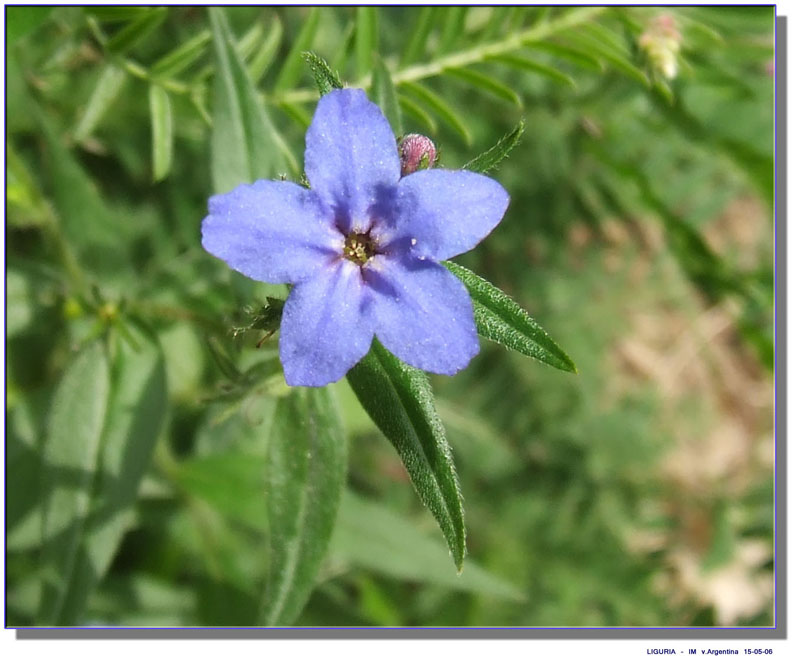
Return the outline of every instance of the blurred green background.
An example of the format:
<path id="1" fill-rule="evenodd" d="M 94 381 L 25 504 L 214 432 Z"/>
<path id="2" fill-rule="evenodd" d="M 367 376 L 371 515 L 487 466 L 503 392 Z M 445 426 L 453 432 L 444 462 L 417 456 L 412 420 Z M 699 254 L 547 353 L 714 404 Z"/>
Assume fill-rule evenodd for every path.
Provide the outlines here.
<path id="1" fill-rule="evenodd" d="M 432 379 L 462 484 L 468 531 L 468 565 L 457 577 L 435 522 L 416 497 L 396 453 L 371 423 L 344 381 L 335 386 L 350 441 L 349 485 L 317 585 L 298 625 L 614 626 L 772 625 L 772 321 L 773 7 L 681 8 L 247 8 L 224 9 L 261 107 L 296 161 L 302 163 L 303 137 L 318 95 L 300 52 L 309 48 L 325 58 L 349 85 L 371 87 L 375 51 L 398 83 L 403 132 L 422 132 L 437 141 L 443 167 L 460 167 L 525 118 L 522 142 L 493 175 L 512 195 L 507 216 L 490 238 L 459 260 L 514 296 L 574 359 L 581 373 L 565 374 L 486 342 L 466 372 Z M 287 391 L 276 362 L 278 334 L 255 348 L 265 331 L 230 335 L 274 291 L 235 274 L 199 247 L 199 227 L 216 182 L 211 136 L 221 105 L 209 13 L 203 8 L 7 8 L 7 625 L 42 625 L 42 506 L 60 482 L 47 475 L 48 453 L 59 452 L 54 392 L 79 347 L 99 337 L 132 364 L 112 366 L 112 378 L 153 364 L 147 392 L 153 456 L 121 463 L 120 483 L 95 478 L 94 488 L 118 490 L 116 528 L 71 623 L 101 625 L 258 625 L 266 561 L 264 467 L 275 400 Z M 95 389 L 78 377 L 63 393 L 86 393 L 88 421 Z M 265 164 L 259 178 L 300 175 Z M 143 481 L 125 489 L 123 476 L 140 469 Z"/>

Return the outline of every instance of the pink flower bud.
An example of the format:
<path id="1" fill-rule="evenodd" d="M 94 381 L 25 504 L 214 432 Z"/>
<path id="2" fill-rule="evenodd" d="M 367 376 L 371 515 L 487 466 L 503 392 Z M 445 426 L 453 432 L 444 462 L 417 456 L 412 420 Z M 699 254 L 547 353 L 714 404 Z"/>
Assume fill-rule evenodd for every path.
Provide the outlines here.
<path id="1" fill-rule="evenodd" d="M 668 79 L 674 78 L 677 74 L 678 62 L 678 55 L 682 39 L 682 35 L 676 24 L 674 17 L 668 14 L 662 14 L 655 17 L 650 23 L 646 31 L 639 36 L 639 45 L 647 56 L 655 70 Z"/>
<path id="2" fill-rule="evenodd" d="M 421 169 L 426 169 L 434 166 L 437 158 L 437 153 L 436 148 L 432 140 L 423 135 L 417 134 L 409 134 L 402 138 L 399 145 L 399 150 L 401 162 L 401 172 L 402 176 L 408 175 Z"/>

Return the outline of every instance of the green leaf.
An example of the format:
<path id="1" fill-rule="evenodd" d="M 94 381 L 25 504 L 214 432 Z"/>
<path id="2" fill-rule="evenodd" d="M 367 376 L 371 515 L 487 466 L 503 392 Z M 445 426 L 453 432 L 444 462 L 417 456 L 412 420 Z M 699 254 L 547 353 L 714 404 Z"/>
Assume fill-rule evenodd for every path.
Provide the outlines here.
<path id="1" fill-rule="evenodd" d="M 429 108 L 461 136 L 466 145 L 470 145 L 472 142 L 471 134 L 466 126 L 460 119 L 457 113 L 439 96 L 420 84 L 411 82 L 402 82 L 402 89 L 411 93 L 423 104 Z"/>
<path id="2" fill-rule="evenodd" d="M 298 83 L 302 74 L 303 66 L 302 52 L 310 50 L 319 25 L 320 9 L 314 6 L 309 11 L 304 23 L 287 56 L 277 78 L 274 88 L 275 92 L 287 90 Z"/>
<path id="3" fill-rule="evenodd" d="M 203 500 L 223 516 L 228 522 L 241 524 L 254 531 L 266 534 L 268 525 L 267 507 L 264 502 L 266 489 L 264 457 L 248 453 L 232 451 L 199 457 L 188 458 L 180 463 L 175 472 L 175 480 L 183 490 L 192 496 Z M 260 446 L 262 450 L 268 441 L 268 433 L 271 423 L 267 422 L 265 430 L 264 425 L 248 426 L 247 433 L 237 434 L 239 438 L 251 439 L 261 437 Z"/>
<path id="4" fill-rule="evenodd" d="M 164 88 L 156 84 L 151 84 L 149 88 L 149 101 L 151 120 L 152 148 L 153 180 L 158 182 L 168 175 L 172 161 L 173 145 L 173 120 L 169 96 Z"/>
<path id="5" fill-rule="evenodd" d="M 260 22 L 255 22 L 250 28 L 242 37 L 237 40 L 236 47 L 236 52 L 242 62 L 245 64 L 251 55 L 262 41 L 263 28 Z"/>
<path id="6" fill-rule="evenodd" d="M 370 351 L 347 375 L 347 379 L 362 405 L 377 426 L 397 450 L 415 488 L 425 506 L 430 510 L 440 526 L 458 571 L 462 570 L 466 549 L 463 507 L 456 472 L 443 426 L 435 408 L 432 389 L 425 373 L 407 365 L 390 354 L 376 339 Z"/>
<path id="7" fill-rule="evenodd" d="M 7 45 L 12 45 L 19 39 L 32 32 L 47 19 L 53 8 L 45 6 L 8 6 L 6 9 L 6 35 Z"/>
<path id="8" fill-rule="evenodd" d="M 261 80 L 268 70 L 270 66 L 274 61 L 274 57 L 281 43 L 283 32 L 283 27 L 281 22 L 277 17 L 272 20 L 269 31 L 248 66 L 248 70 L 251 80 L 256 84 Z"/>
<path id="9" fill-rule="evenodd" d="M 384 62 L 378 53 L 376 55 L 372 75 L 372 89 L 377 102 L 394 131 L 397 137 L 403 134 L 402 118 L 396 90 L 390 74 Z"/>
<path id="10" fill-rule="evenodd" d="M 340 513 L 331 543 L 330 553 L 332 561 L 358 566 L 389 577 L 492 596 L 499 598 L 518 601 L 525 597 L 516 587 L 467 560 L 461 573 L 455 573 L 448 553 L 441 541 L 422 533 L 417 526 L 382 505 L 347 491 L 343 495 Z"/>
<path id="11" fill-rule="evenodd" d="M 464 24 L 468 7 L 450 6 L 451 7 L 441 8 L 443 15 L 441 21 L 442 28 L 436 50 L 436 56 L 447 53 L 453 49 L 459 38 L 463 36 L 464 30 Z"/>
<path id="12" fill-rule="evenodd" d="M 518 144 L 525 129 L 525 124 L 522 119 L 515 127 L 515 128 L 501 138 L 494 146 L 465 164 L 462 169 L 481 173 L 485 173 L 495 168 L 501 161 L 505 159 Z"/>
<path id="13" fill-rule="evenodd" d="M 140 484 L 149 467 L 166 410 L 166 386 L 164 362 L 159 348 L 152 339 L 133 326 L 127 326 L 127 337 L 119 337 L 117 350 L 111 369 L 112 385 L 95 477 L 92 487 L 91 512 L 84 526 L 80 550 L 72 568 L 68 573 L 68 588 L 59 617 L 60 623 L 79 623 L 89 595 L 106 572 L 132 520 L 132 507 L 137 498 Z"/>
<path id="14" fill-rule="evenodd" d="M 212 37 L 211 32 L 204 29 L 196 35 L 166 54 L 155 63 L 151 69 L 153 79 L 173 77 L 185 70 L 204 55 L 206 48 Z"/>
<path id="15" fill-rule="evenodd" d="M 589 52 L 573 47 L 551 42 L 539 41 L 525 42 L 528 48 L 546 52 L 562 59 L 567 60 L 580 67 L 598 72 L 603 70 L 603 63 L 599 59 Z"/>
<path id="16" fill-rule="evenodd" d="M 312 52 L 306 51 L 301 54 L 303 59 L 308 63 L 313 75 L 321 97 L 334 89 L 342 89 L 343 85 L 337 73 L 333 72 L 324 59 Z"/>
<path id="17" fill-rule="evenodd" d="M 400 62 L 401 66 L 405 66 L 418 60 L 424 52 L 427 40 L 434 23 L 434 7 L 426 6 L 418 10 L 418 17 L 411 35 L 407 40 L 405 49 Z"/>
<path id="18" fill-rule="evenodd" d="M 7 223 L 11 226 L 21 227 L 45 225 L 53 220 L 53 214 L 51 208 L 44 195 L 38 182 L 34 178 L 31 171 L 16 150 L 11 142 L 7 140 L 6 147 L 6 183 Z"/>
<path id="19" fill-rule="evenodd" d="M 64 260 L 73 279 L 78 278 L 75 274 L 84 272 L 103 277 L 107 281 L 124 279 L 124 271 L 129 265 L 130 260 L 128 243 L 135 229 L 130 226 L 131 218 L 125 212 L 109 206 L 98 190 L 96 185 L 64 144 L 48 118 L 37 106 L 31 105 L 32 114 L 38 121 L 44 139 L 43 148 L 50 167 L 50 179 L 49 188 L 66 250 L 66 259 L 75 247 L 81 267 L 73 267 L 74 258 Z"/>
<path id="20" fill-rule="evenodd" d="M 533 72 L 546 77 L 560 84 L 565 84 L 576 88 L 577 86 L 573 78 L 565 74 L 557 69 L 523 56 L 508 54 L 495 56 L 490 59 L 496 62 L 520 69 Z"/>
<path id="21" fill-rule="evenodd" d="M 64 623 L 63 612 L 75 565 L 81 557 L 82 537 L 90 510 L 92 485 L 95 475 L 110 392 L 109 364 L 103 342 L 94 341 L 83 348 L 71 361 L 55 392 L 42 451 L 44 466 L 41 489 L 48 491 L 42 519 L 42 547 L 43 583 L 37 622 L 47 625 Z"/>
<path id="22" fill-rule="evenodd" d="M 22 333 L 34 323 L 35 313 L 35 297 L 32 282 L 27 274 L 12 267 L 8 267 L 5 274 L 6 304 L 6 339 L 12 338 Z"/>
<path id="23" fill-rule="evenodd" d="M 215 192 L 226 192 L 243 183 L 251 183 L 259 178 L 274 178 L 289 170 L 297 174 L 299 168 L 284 140 L 275 129 L 235 50 L 235 44 L 222 9 L 211 7 L 209 11 L 211 19 L 217 66 L 215 77 L 214 121 L 212 136 L 212 175 Z"/>
<path id="24" fill-rule="evenodd" d="M 108 40 L 106 47 L 109 52 L 119 55 L 126 53 L 152 33 L 166 18 L 168 10 L 165 6 L 160 8 L 152 8 L 124 27 Z"/>
<path id="25" fill-rule="evenodd" d="M 487 281 L 469 270 L 452 262 L 446 261 L 444 265 L 466 285 L 472 299 L 478 333 L 485 338 L 559 369 L 575 373 L 577 369 L 571 359 L 523 309 L 507 295 Z"/>
<path id="26" fill-rule="evenodd" d="M 145 6 L 108 6 L 97 5 L 89 7 L 85 7 L 84 11 L 102 22 L 123 22 L 139 18 L 148 12 L 150 8 Z"/>
<path id="27" fill-rule="evenodd" d="M 102 69 L 87 105 L 74 131 L 74 140 L 79 143 L 87 139 L 92 133 L 99 122 L 117 97 L 126 78 L 126 74 L 124 70 L 113 63 L 107 63 Z"/>
<path id="28" fill-rule="evenodd" d="M 491 77 L 479 72 L 465 68 L 445 69 L 444 74 L 460 79 L 468 83 L 475 88 L 480 88 L 501 99 L 510 102 L 518 107 L 522 107 L 522 101 L 516 92 L 501 82 Z"/>
<path id="29" fill-rule="evenodd" d="M 581 47 L 641 84 L 646 87 L 650 88 L 650 81 L 646 74 L 633 64 L 630 60 L 630 54 L 625 51 L 610 47 L 604 42 L 600 42 L 588 35 L 575 32 L 567 33 L 566 39 L 575 42 Z"/>
<path id="30" fill-rule="evenodd" d="M 311 114 L 301 104 L 290 102 L 283 102 L 279 104 L 280 109 L 286 113 L 293 120 L 300 125 L 303 130 L 307 129 L 311 122 Z"/>
<path id="31" fill-rule="evenodd" d="M 437 130 L 437 123 L 425 110 L 405 95 L 399 94 L 398 97 L 399 104 L 405 114 L 414 118 L 421 125 L 425 126 L 431 134 L 436 134 Z"/>
<path id="32" fill-rule="evenodd" d="M 489 18 L 485 25 L 483 26 L 477 39 L 481 43 L 485 43 L 493 41 L 501 34 L 503 25 L 507 20 L 513 8 L 509 6 L 495 6 L 491 8 Z"/>
<path id="33" fill-rule="evenodd" d="M 301 388 L 294 391 L 278 403 L 268 453 L 268 480 L 267 497 L 269 521 L 270 562 L 264 620 L 270 626 L 291 624 L 302 609 L 315 583 L 320 564 L 327 551 L 346 478 L 347 448 L 342 425 L 329 388 Z"/>
<path id="34" fill-rule="evenodd" d="M 361 6 L 356 9 L 355 51 L 356 55 L 356 72 L 359 79 L 365 77 L 370 71 L 373 62 L 373 58 L 378 48 L 378 17 L 377 8 L 370 6 Z"/>

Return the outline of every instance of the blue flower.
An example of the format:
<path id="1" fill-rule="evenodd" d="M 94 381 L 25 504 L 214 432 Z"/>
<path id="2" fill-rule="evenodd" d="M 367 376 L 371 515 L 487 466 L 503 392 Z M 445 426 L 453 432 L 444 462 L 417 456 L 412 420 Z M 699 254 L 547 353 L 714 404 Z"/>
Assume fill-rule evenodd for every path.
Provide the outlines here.
<path id="1" fill-rule="evenodd" d="M 294 284 L 282 314 L 279 351 L 288 385 L 321 386 L 342 378 L 368 351 L 374 337 L 402 361 L 429 372 L 452 375 L 466 366 L 479 348 L 471 301 L 463 284 L 438 262 L 474 248 L 500 221 L 509 203 L 508 193 L 494 180 L 474 172 L 437 169 L 419 171 L 402 177 L 395 137 L 387 120 L 361 89 L 339 89 L 322 96 L 306 135 L 305 168 L 310 190 L 292 182 L 260 180 L 209 199 L 209 214 L 202 222 L 202 247 L 239 272 L 257 281 Z"/>

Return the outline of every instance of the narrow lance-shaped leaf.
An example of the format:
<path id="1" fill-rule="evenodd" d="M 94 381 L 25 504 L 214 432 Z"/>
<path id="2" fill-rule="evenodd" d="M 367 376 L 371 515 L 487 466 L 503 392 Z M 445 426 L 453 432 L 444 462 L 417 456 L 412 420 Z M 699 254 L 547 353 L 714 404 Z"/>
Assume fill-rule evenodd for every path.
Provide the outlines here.
<path id="1" fill-rule="evenodd" d="M 77 124 L 74 134 L 75 141 L 80 143 L 88 138 L 118 95 L 126 78 L 125 71 L 114 63 L 107 63 L 103 68 L 94 89 L 83 113 Z"/>
<path id="2" fill-rule="evenodd" d="M 96 5 L 84 8 L 84 12 L 95 17 L 100 21 L 105 22 L 123 22 L 138 18 L 147 13 L 150 8 L 141 6 L 109 6 Z"/>
<path id="3" fill-rule="evenodd" d="M 645 73 L 643 72 L 630 61 L 630 54 L 620 50 L 612 48 L 603 42 L 598 41 L 590 35 L 573 31 L 564 35 L 566 40 L 576 43 L 581 48 L 604 61 L 618 70 L 646 87 L 650 87 L 650 81 Z"/>
<path id="4" fill-rule="evenodd" d="M 215 192 L 227 192 L 242 183 L 250 183 L 259 178 L 275 178 L 290 169 L 295 173 L 299 171 L 297 164 L 284 140 L 275 129 L 250 80 L 241 61 L 235 51 L 234 42 L 222 9 L 211 7 L 209 11 L 211 19 L 217 66 L 215 77 L 214 119 L 212 138 L 212 173 Z"/>
<path id="5" fill-rule="evenodd" d="M 521 120 L 515 127 L 515 128 L 505 135 L 491 148 L 476 157 L 464 165 L 463 169 L 480 173 L 485 173 L 495 168 L 500 162 L 506 158 L 517 145 L 525 128 L 524 120 Z"/>
<path id="6" fill-rule="evenodd" d="M 272 20 L 269 31 L 248 66 L 248 70 L 253 83 L 256 84 L 262 79 L 274 61 L 274 57 L 280 45 L 283 33 L 283 27 L 281 22 L 277 17 Z"/>
<path id="7" fill-rule="evenodd" d="M 459 117 L 459 115 L 439 96 L 427 88 L 417 83 L 409 82 L 402 83 L 403 89 L 413 94 L 421 103 L 429 108 L 461 136 L 464 141 L 467 145 L 471 144 L 472 140 L 469 130 Z"/>
<path id="8" fill-rule="evenodd" d="M 151 72 L 153 77 L 171 77 L 181 73 L 199 59 L 205 52 L 206 48 L 212 37 L 211 32 L 207 30 L 203 30 L 196 35 L 166 54 L 153 65 Z"/>
<path id="9" fill-rule="evenodd" d="M 122 54 L 128 51 L 152 33 L 163 21 L 166 18 L 168 10 L 165 6 L 158 8 L 151 8 L 145 13 L 131 22 L 110 38 L 106 44 L 106 48 L 112 53 L 117 54 Z"/>
<path id="10" fill-rule="evenodd" d="M 81 552 L 81 541 L 90 508 L 91 491 L 97 464 L 110 390 L 110 381 L 108 359 L 102 342 L 95 341 L 82 349 L 68 366 L 55 392 L 42 453 L 43 461 L 42 490 L 49 490 L 42 518 L 42 546 L 43 585 L 37 622 L 47 625 L 64 623 L 63 612 L 70 583 L 70 575 Z"/>
<path id="11" fill-rule="evenodd" d="M 435 135 L 437 131 L 437 124 L 433 117 L 429 114 L 416 103 L 405 95 L 399 94 L 398 97 L 399 104 L 405 114 L 413 118 L 419 124 L 426 127 L 431 134 Z"/>
<path id="12" fill-rule="evenodd" d="M 263 28 L 260 22 L 256 22 L 249 28 L 247 32 L 238 39 L 236 45 L 236 51 L 243 64 L 246 63 L 261 42 L 262 42 Z"/>
<path id="13" fill-rule="evenodd" d="M 413 522 L 392 511 L 383 503 L 366 499 L 346 490 L 343 496 L 340 513 L 331 542 L 331 556 L 335 561 L 354 565 L 391 578 L 418 582 L 512 600 L 524 600 L 524 595 L 511 584 L 467 560 L 462 573 L 455 572 L 446 548 L 438 537 L 428 535 Z"/>
<path id="14" fill-rule="evenodd" d="M 164 88 L 156 84 L 151 84 L 149 90 L 149 100 L 151 120 L 152 150 L 153 176 L 154 181 L 159 181 L 168 175 L 172 161 L 173 145 L 173 122 L 171 106 L 169 96 Z"/>
<path id="15" fill-rule="evenodd" d="M 432 389 L 425 373 L 407 365 L 393 356 L 376 339 L 370 351 L 347 375 L 347 379 L 365 410 L 397 450 L 413 484 L 423 503 L 431 512 L 439 524 L 458 570 L 462 570 L 466 549 L 463 505 L 450 447 L 447 441 L 444 428 L 435 408 Z"/>
<path id="16" fill-rule="evenodd" d="M 337 73 L 331 70 L 326 61 L 313 52 L 307 51 L 302 53 L 303 59 L 308 63 L 313 75 L 321 97 L 335 88 L 339 89 L 343 88 L 343 84 L 340 79 Z"/>
<path id="17" fill-rule="evenodd" d="M 416 23 L 410 37 L 408 38 L 406 47 L 400 62 L 404 66 L 416 61 L 424 52 L 427 40 L 434 23 L 434 7 L 427 6 L 420 9 Z"/>
<path id="18" fill-rule="evenodd" d="M 315 7 L 310 9 L 301 29 L 290 50 L 278 75 L 274 89 L 277 92 L 283 91 L 297 84 L 302 74 L 303 62 L 301 55 L 304 51 L 310 50 L 319 24 L 320 9 Z"/>
<path id="19" fill-rule="evenodd" d="M 492 58 L 493 61 L 519 69 L 529 71 L 548 78 L 560 84 L 565 84 L 574 88 L 577 87 L 573 78 L 565 74 L 556 68 L 541 63 L 532 59 L 522 56 L 510 54 L 503 54 Z"/>
<path id="20" fill-rule="evenodd" d="M 464 33 L 464 24 L 469 7 L 449 6 L 441 9 L 443 16 L 441 20 L 442 27 L 439 38 L 436 52 L 436 56 L 450 52 Z"/>
<path id="21" fill-rule="evenodd" d="M 112 383 L 94 482 L 92 488 L 91 511 L 81 537 L 81 548 L 72 569 L 61 574 L 68 582 L 60 623 L 80 623 L 89 595 L 106 572 L 132 520 L 132 506 L 136 499 L 141 481 L 149 467 L 166 408 L 166 381 L 163 357 L 154 340 L 132 325 L 126 325 L 128 339 L 120 336 L 112 365 Z"/>
<path id="22" fill-rule="evenodd" d="M 522 102 L 518 94 L 513 90 L 501 82 L 489 76 L 479 72 L 465 68 L 445 69 L 445 74 L 462 80 L 468 83 L 475 88 L 479 88 L 503 100 L 510 102 L 518 107 L 522 107 Z"/>
<path id="23" fill-rule="evenodd" d="M 356 72 L 359 79 L 367 75 L 370 71 L 373 59 L 373 54 L 377 52 L 378 32 L 378 17 L 377 8 L 369 6 L 364 6 L 356 8 L 356 30 L 355 34 Z"/>
<path id="24" fill-rule="evenodd" d="M 264 620 L 268 626 L 290 625 L 301 611 L 315 583 L 319 567 L 327 550 L 346 477 L 347 448 L 342 425 L 329 388 L 304 388 L 294 390 L 277 404 L 268 452 L 268 478 L 267 495 L 269 527 L 270 563 L 265 603 Z"/>
<path id="25" fill-rule="evenodd" d="M 380 56 L 376 53 L 372 76 L 372 90 L 378 104 L 381 108 L 391 127 L 398 136 L 403 134 L 402 118 L 397 93 L 389 72 L 384 62 Z"/>
<path id="26" fill-rule="evenodd" d="M 466 285 L 472 299 L 478 333 L 485 338 L 559 369 L 575 373 L 577 370 L 572 360 L 532 318 L 515 302 L 499 289 L 484 279 L 465 268 L 447 260 L 444 265 Z"/>
<path id="27" fill-rule="evenodd" d="M 311 122 L 311 115 L 301 104 L 289 102 L 283 102 L 279 105 L 282 111 L 283 111 L 301 126 L 304 130 L 308 128 Z"/>
<path id="28" fill-rule="evenodd" d="M 590 53 L 577 48 L 557 43 L 544 41 L 533 41 L 525 43 L 529 48 L 545 52 L 562 59 L 567 60 L 578 66 L 595 71 L 603 71 L 603 63 L 596 57 Z"/>

